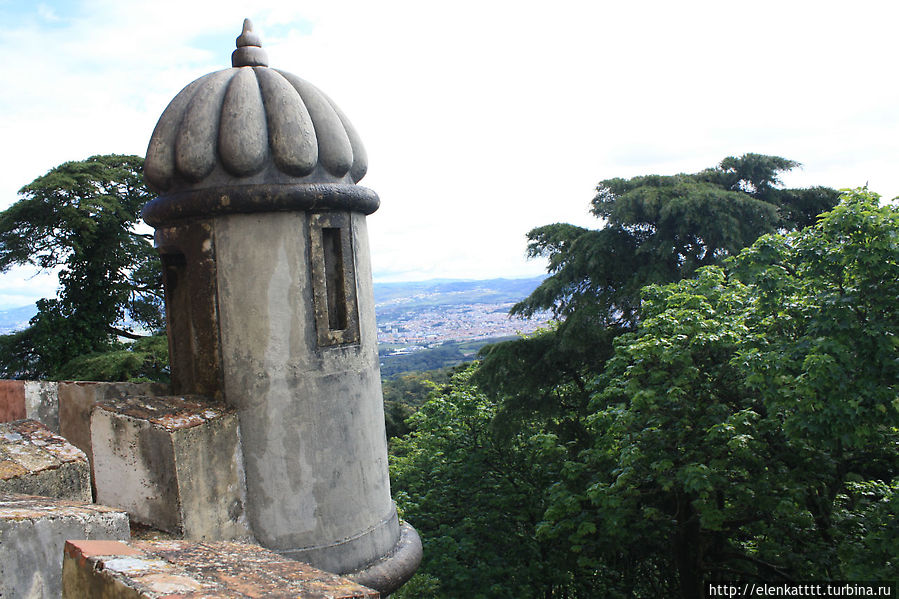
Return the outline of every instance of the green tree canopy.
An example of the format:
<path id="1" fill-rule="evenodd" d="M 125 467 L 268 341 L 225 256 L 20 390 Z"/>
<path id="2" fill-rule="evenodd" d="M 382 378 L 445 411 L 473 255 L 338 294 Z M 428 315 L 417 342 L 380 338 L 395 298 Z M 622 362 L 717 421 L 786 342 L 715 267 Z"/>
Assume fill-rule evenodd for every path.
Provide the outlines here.
<path id="1" fill-rule="evenodd" d="M 632 326 L 639 306 L 641 288 L 648 284 L 672 282 L 691 275 L 697 268 L 717 262 L 751 244 L 762 234 L 800 229 L 813 223 L 817 215 L 836 205 L 839 193 L 830 188 L 781 189 L 780 174 L 800 166 L 797 162 L 774 156 L 747 154 L 741 157 L 727 157 L 716 167 L 696 173 L 667 176 L 652 175 L 625 179 L 608 179 L 599 183 L 591 212 L 605 223 L 601 229 L 593 230 L 564 224 L 548 225 L 529 232 L 528 255 L 548 258 L 550 275 L 532 295 L 515 306 L 512 312 L 527 316 L 548 309 L 558 317 L 571 317 L 586 305 L 598 305 L 590 314 L 603 326 Z"/>
<path id="2" fill-rule="evenodd" d="M 426 582 L 428 594 L 409 595 L 410 591 L 401 590 L 399 596 L 429 597 L 433 599 L 522 597 L 535 599 L 553 596 L 553 591 L 568 586 L 568 570 L 564 564 L 566 553 L 550 542 L 539 542 L 533 533 L 545 510 L 544 491 L 557 474 L 551 467 L 561 462 L 556 455 L 547 460 L 542 454 L 542 439 L 528 435 L 505 436 L 493 426 L 497 405 L 471 383 L 472 365 L 456 373 L 449 384 L 434 389 L 427 402 L 408 420 L 414 430 L 407 436 L 391 440 L 391 479 L 401 516 L 413 523 L 423 538 L 424 562 L 412 587 L 422 594 Z"/>
<path id="3" fill-rule="evenodd" d="M 817 214 L 835 206 L 839 193 L 830 188 L 783 189 L 780 176 L 800 164 L 782 157 L 747 154 L 740 157 L 727 157 L 716 167 L 693 174 L 608 179 L 599 183 L 591 212 L 603 221 L 602 229 L 589 229 L 567 224 L 554 224 L 532 230 L 529 235 L 528 255 L 547 258 L 550 276 L 527 298 L 513 307 L 512 313 L 530 317 L 549 311 L 559 322 L 556 328 L 531 338 L 492 345 L 485 350 L 477 381 L 486 390 L 509 398 L 503 409 L 544 413 L 554 418 L 573 409 L 582 417 L 589 399 L 584 382 L 600 371 L 612 353 L 613 339 L 636 326 L 641 302 L 641 289 L 646 285 L 673 282 L 692 275 L 699 267 L 717 263 L 738 252 L 766 233 L 792 231 L 813 223 Z"/>
<path id="4" fill-rule="evenodd" d="M 134 337 L 134 332 L 124 323 L 133 322 L 146 329 L 159 329 L 162 325 L 162 291 L 158 258 L 149 241 L 150 235 L 136 232 L 141 207 L 151 198 L 142 177 L 143 159 L 137 156 L 105 155 L 62 164 L 21 189 L 21 199 L 0 214 L 0 273 L 15 265 L 29 264 L 42 269 L 58 269 L 60 286 L 57 298 L 38 300 L 38 313 L 27 330 L 0 338 L 0 377 L 52 377 L 70 359 L 93 352 L 109 349 L 118 336 Z"/>
<path id="5" fill-rule="evenodd" d="M 765 236 L 722 266 L 707 266 L 690 280 L 646 288 L 637 330 L 621 337 L 604 373 L 593 384 L 588 428 L 594 443 L 566 464 L 539 533 L 548 539 L 566 539 L 578 549 L 580 565 L 592 571 L 651 555 L 657 566 L 643 583 L 689 598 L 701 596 L 704 583 L 726 580 L 799 581 L 830 579 L 895 579 L 899 573 L 899 385 L 899 303 L 899 209 L 879 206 L 876 194 L 856 189 L 813 227 L 789 234 Z M 627 581 L 618 580 L 619 596 L 657 596 L 637 592 Z"/>
<path id="6" fill-rule="evenodd" d="M 61 380 L 100 381 L 157 382 L 170 383 L 170 375 L 167 335 L 161 334 L 146 337 L 126 343 L 116 342 L 109 348 L 103 351 L 80 355 L 68 361 L 55 371 L 55 376 Z"/>
<path id="7" fill-rule="evenodd" d="M 382 393 L 384 405 L 386 433 L 388 441 L 395 437 L 404 435 L 410 432 L 411 428 L 407 419 L 414 414 L 436 388 L 449 382 L 455 368 L 449 367 L 440 369 L 402 374 L 391 378 L 382 376 Z"/>

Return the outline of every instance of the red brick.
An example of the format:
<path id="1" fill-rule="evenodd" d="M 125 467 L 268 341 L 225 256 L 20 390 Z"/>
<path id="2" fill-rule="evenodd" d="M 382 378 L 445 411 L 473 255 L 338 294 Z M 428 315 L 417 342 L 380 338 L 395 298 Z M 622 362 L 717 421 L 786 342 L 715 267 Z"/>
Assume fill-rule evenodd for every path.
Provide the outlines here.
<path id="1" fill-rule="evenodd" d="M 16 380 L 0 380 L 0 422 L 9 422 L 26 418 L 25 395 L 25 386 L 24 381 Z"/>
<path id="2" fill-rule="evenodd" d="M 67 540 L 65 547 L 65 553 L 74 558 L 82 557 L 86 558 L 98 556 L 119 556 L 142 555 L 141 551 L 126 544 L 120 541 L 100 540 Z"/>

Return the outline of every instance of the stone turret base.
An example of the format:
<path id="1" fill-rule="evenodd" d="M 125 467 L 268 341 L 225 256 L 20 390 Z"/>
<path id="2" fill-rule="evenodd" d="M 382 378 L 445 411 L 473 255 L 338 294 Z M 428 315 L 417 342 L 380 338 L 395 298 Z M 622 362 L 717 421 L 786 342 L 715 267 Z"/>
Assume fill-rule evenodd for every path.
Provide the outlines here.
<path id="1" fill-rule="evenodd" d="M 363 569 L 346 575 L 349 579 L 369 587 L 376 589 L 385 596 L 395 591 L 412 577 L 420 564 L 422 557 L 422 546 L 420 538 L 416 530 L 406 522 L 401 522 L 400 531 L 400 540 L 388 555 Z"/>

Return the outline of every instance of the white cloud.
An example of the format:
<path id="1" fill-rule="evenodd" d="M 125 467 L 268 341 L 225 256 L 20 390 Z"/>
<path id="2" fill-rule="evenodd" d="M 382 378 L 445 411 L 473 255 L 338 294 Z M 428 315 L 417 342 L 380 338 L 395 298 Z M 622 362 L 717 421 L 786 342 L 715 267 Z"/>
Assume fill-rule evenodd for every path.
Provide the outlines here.
<path id="1" fill-rule="evenodd" d="M 865 184 L 888 197 L 898 195 L 899 82 L 892 75 L 893 31 L 899 7 L 885 2 L 783 2 L 727 3 L 706 1 L 607 3 L 461 0 L 455 3 L 323 1 L 290 4 L 272 0 L 255 1 L 252 14 L 237 0 L 129 2 L 86 0 L 77 3 L 45 2 L 43 12 L 60 20 L 7 18 L 0 109 L 3 140 L 0 161 L 0 209 L 13 202 L 17 189 L 61 162 L 109 152 L 142 154 L 155 122 L 169 100 L 189 81 L 227 65 L 244 16 L 253 17 L 274 66 L 296 73 L 326 91 L 351 118 L 364 139 L 371 160 L 364 184 L 380 194 L 383 207 L 369 219 L 373 266 L 378 276 L 400 278 L 534 275 L 543 265 L 525 261 L 525 233 L 534 226 L 563 221 L 594 227 L 587 210 L 596 182 L 606 177 L 698 171 L 729 155 L 756 152 L 777 154 L 803 162 L 804 168 L 786 177 L 787 185 L 855 186 Z"/>
<path id="2" fill-rule="evenodd" d="M 36 6 L 38 16 L 42 19 L 49 22 L 57 22 L 61 21 L 61 19 L 53 8 L 46 5 L 46 4 L 41 3 Z"/>
<path id="3" fill-rule="evenodd" d="M 33 304 L 36 300 L 42 297 L 54 297 L 58 287 L 58 280 L 55 272 L 36 272 L 33 268 L 14 266 L 0 280 L 3 284 L 0 290 L 0 310 L 4 310 Z"/>

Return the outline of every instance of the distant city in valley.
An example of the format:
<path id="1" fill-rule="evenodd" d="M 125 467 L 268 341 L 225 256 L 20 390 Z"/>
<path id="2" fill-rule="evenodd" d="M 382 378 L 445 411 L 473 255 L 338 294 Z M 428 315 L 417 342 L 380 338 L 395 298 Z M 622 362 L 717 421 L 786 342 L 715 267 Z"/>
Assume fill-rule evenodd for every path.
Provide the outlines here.
<path id="1" fill-rule="evenodd" d="M 407 372 L 432 370 L 456 365 L 476 359 L 480 349 L 485 345 L 533 332 L 547 323 L 549 315 L 538 315 L 531 319 L 511 317 L 508 312 L 514 304 L 528 296 L 540 283 L 544 276 L 524 279 L 459 280 L 432 280 L 419 282 L 375 283 L 374 290 L 381 373 L 384 378 L 392 378 Z M 36 305 L 25 306 L 0 311 L 0 335 L 25 329 L 36 312 Z"/>
<path id="2" fill-rule="evenodd" d="M 466 341 L 494 339 L 532 332 L 545 324 L 548 317 L 536 317 L 529 320 L 509 316 L 509 311 L 514 304 L 529 295 L 542 281 L 543 276 L 523 279 L 459 280 L 435 280 L 416 282 L 374 283 L 376 317 L 378 326 L 378 340 L 384 354 L 399 355 L 433 347 L 449 341 Z M 0 334 L 6 334 L 26 328 L 30 319 L 37 311 L 33 305 L 0 311 Z"/>
<path id="3" fill-rule="evenodd" d="M 391 319 L 383 318 L 378 321 L 378 340 L 381 345 L 402 345 L 411 350 L 422 346 L 454 340 L 486 339 L 533 332 L 543 323 L 509 316 L 509 312 L 514 302 L 499 303 L 470 304 L 438 306 L 421 309 L 412 309 Z"/>
<path id="4" fill-rule="evenodd" d="M 486 340 L 513 336 L 523 333 L 531 333 L 545 324 L 548 317 L 527 319 L 510 317 L 509 312 L 513 305 L 531 293 L 542 280 L 542 276 L 528 279 L 498 279 L 474 281 L 431 281 L 408 283 L 375 284 L 376 315 L 378 326 L 378 340 L 384 355 L 397 355 L 434 347 L 449 341 Z"/>

